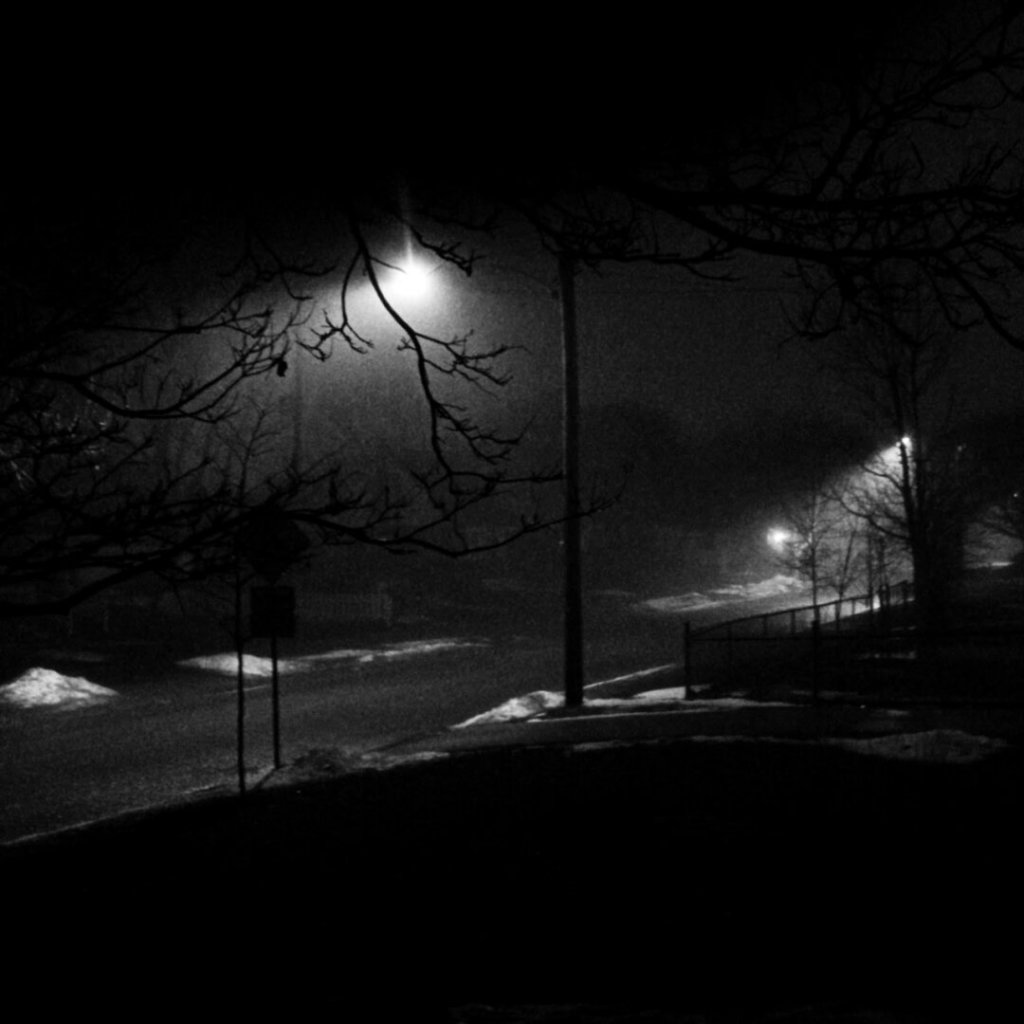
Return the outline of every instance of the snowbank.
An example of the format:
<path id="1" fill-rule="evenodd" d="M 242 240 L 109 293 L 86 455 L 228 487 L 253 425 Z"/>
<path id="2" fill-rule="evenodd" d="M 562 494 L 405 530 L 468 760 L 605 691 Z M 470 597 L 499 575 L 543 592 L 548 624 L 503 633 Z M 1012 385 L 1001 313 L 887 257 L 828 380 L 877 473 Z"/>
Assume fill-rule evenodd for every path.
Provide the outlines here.
<path id="1" fill-rule="evenodd" d="M 453 638 L 439 638 L 437 639 L 410 641 L 383 645 L 377 649 L 361 652 L 358 660 L 362 663 L 369 663 L 379 659 L 390 659 L 401 658 L 460 648 L 485 646 L 482 642 Z"/>
<path id="2" fill-rule="evenodd" d="M 457 724 L 454 728 L 462 728 L 479 725 L 509 722 L 531 718 L 549 709 L 563 706 L 564 700 L 563 695 L 547 691 L 536 691 L 514 698 L 495 708 Z"/>
<path id="3" fill-rule="evenodd" d="M 223 675 L 235 675 L 238 670 L 238 658 L 235 652 L 195 657 L 178 663 L 183 667 L 197 668 Z M 273 671 L 271 659 L 254 655 L 247 654 L 243 656 L 243 670 L 246 676 L 255 677 L 270 677 Z M 278 671 L 280 675 L 291 674 L 307 670 L 309 666 L 305 665 L 300 660 L 278 659 Z"/>
<path id="4" fill-rule="evenodd" d="M 453 638 L 436 638 L 392 643 L 373 648 L 342 648 L 292 659 L 279 659 L 278 666 L 279 674 L 292 674 L 310 670 L 314 664 L 335 661 L 354 661 L 364 665 L 380 659 L 385 660 L 403 658 L 457 648 L 483 646 L 482 642 Z M 235 675 L 237 671 L 237 655 L 234 651 L 192 658 L 178 663 L 182 667 L 197 668 L 225 675 Z M 272 675 L 272 664 L 271 659 L 246 653 L 243 657 L 244 675 L 255 677 L 268 677 Z"/>
<path id="5" fill-rule="evenodd" d="M 774 743 L 824 744 L 864 755 L 901 760 L 964 764 L 980 761 L 1007 747 L 1007 742 L 1001 739 L 971 734 L 951 727 L 870 737 L 834 737 L 804 740 L 741 735 L 695 735 L 690 738 L 698 742 L 729 743 L 769 742 Z M 768 707 L 783 708 L 797 706 L 784 702 L 755 701 L 742 698 L 686 699 L 686 687 L 675 687 L 642 692 L 627 698 L 588 698 L 579 713 L 581 717 L 594 714 L 624 716 L 646 712 L 674 711 L 697 715 Z M 561 694 L 549 691 L 534 691 L 461 723 L 456 728 L 544 719 L 547 711 L 564 707 L 564 699 Z M 885 709 L 878 712 L 896 719 L 909 713 L 899 709 Z M 563 723 L 575 716 L 566 713 Z M 591 744 L 582 743 L 577 745 L 581 750 Z"/>
<path id="6" fill-rule="evenodd" d="M 632 711 L 647 711 L 659 704 L 670 710 L 696 714 L 753 708 L 793 706 L 784 702 L 755 701 L 741 698 L 687 699 L 686 687 L 671 687 L 647 691 L 625 698 L 607 698 L 587 697 L 581 715 L 596 713 L 617 713 L 628 714 Z M 564 695 L 551 691 L 535 691 L 520 697 L 514 698 L 497 707 L 458 724 L 454 728 L 462 728 L 476 725 L 505 723 L 542 717 L 545 711 L 564 707 Z"/>
<path id="7" fill-rule="evenodd" d="M 20 707 L 55 706 L 80 706 L 105 702 L 117 696 L 116 691 L 91 682 L 83 678 L 66 676 L 53 670 L 34 666 L 16 680 L 0 688 L 0 701 Z"/>

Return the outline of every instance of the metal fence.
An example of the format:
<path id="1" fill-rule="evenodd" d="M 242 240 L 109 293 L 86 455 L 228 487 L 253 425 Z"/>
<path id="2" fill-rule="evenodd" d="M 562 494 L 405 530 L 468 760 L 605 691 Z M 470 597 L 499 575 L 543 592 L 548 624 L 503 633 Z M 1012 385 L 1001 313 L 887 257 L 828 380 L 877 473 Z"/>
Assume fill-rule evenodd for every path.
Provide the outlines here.
<path id="1" fill-rule="evenodd" d="M 738 618 L 694 629 L 688 621 L 684 627 L 684 659 L 687 686 L 692 693 L 694 686 L 706 687 L 722 681 L 735 679 L 737 672 L 757 664 L 760 678 L 786 671 L 798 663 L 810 671 L 812 695 L 816 698 L 820 687 L 822 658 L 826 647 L 832 648 L 835 637 L 860 642 L 882 638 L 892 639 L 894 629 L 905 622 L 912 599 L 912 589 L 909 583 L 903 582 L 875 592 L 839 598 L 829 601 Z"/>

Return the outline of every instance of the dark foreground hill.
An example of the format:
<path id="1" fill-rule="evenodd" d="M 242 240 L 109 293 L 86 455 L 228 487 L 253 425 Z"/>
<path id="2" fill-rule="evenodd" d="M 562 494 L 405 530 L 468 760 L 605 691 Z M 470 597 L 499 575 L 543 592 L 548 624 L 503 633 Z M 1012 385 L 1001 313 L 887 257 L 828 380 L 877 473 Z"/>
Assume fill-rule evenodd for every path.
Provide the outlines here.
<path id="1" fill-rule="evenodd" d="M 380 771 L 364 771 L 123 819 L 2 851 L 5 963 L 10 980 L 41 970 L 52 984 L 32 988 L 42 999 L 110 997 L 141 989 L 152 1008 L 171 1002 L 286 1011 L 292 1020 L 306 1007 L 407 1007 L 406 1020 L 429 1020 L 438 1008 L 468 1001 L 628 1000 L 718 1014 L 822 999 L 940 1011 L 992 1003 L 1017 983 L 1022 902 L 1021 798 L 1024 763 L 1016 743 L 977 764 L 927 764 L 885 760 L 809 743 L 693 739 L 629 746 L 506 750 L 454 756 Z"/>

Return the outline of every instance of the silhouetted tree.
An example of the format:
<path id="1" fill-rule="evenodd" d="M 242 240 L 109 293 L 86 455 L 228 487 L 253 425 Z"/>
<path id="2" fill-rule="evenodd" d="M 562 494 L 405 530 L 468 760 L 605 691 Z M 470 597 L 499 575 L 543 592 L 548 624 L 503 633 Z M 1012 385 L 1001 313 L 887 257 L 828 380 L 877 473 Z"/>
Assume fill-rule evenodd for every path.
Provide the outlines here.
<path id="1" fill-rule="evenodd" d="M 968 436 L 967 445 L 981 464 L 983 472 L 980 489 L 980 501 L 983 507 L 980 522 L 985 527 L 1024 546 L 1024 461 L 1021 454 L 1024 450 L 1024 420 L 1019 412 L 988 418 L 974 425 Z"/>
<path id="2" fill-rule="evenodd" d="M 29 198 L 5 220 L 0 256 L 0 616 L 66 612 L 90 596 L 148 572 L 176 581 L 222 572 L 236 555 L 234 540 L 252 518 L 271 506 L 327 543 L 360 543 L 392 550 L 431 550 L 459 556 L 475 549 L 459 527 L 466 513 L 524 483 L 542 484 L 558 476 L 509 469 L 517 438 L 486 429 L 458 396 L 458 387 L 501 389 L 500 350 L 481 351 L 466 337 L 435 339 L 416 330 L 390 305 L 356 217 L 347 243 L 354 254 L 340 285 L 342 320 L 332 320 L 324 295 L 337 297 L 336 252 L 324 259 L 294 258 L 264 231 L 257 216 L 193 218 L 194 208 L 172 192 L 165 202 L 83 196 L 33 206 Z M 307 460 L 296 456 L 293 400 L 273 386 L 289 379 L 298 358 L 326 363 L 340 337 L 352 359 L 370 356 L 375 342 L 357 332 L 345 314 L 345 291 L 354 273 L 363 273 L 401 337 L 397 345 L 420 397 L 422 450 L 391 471 L 353 459 L 349 436 L 319 437 L 318 452 Z M 487 546 L 497 546 L 542 525 L 532 509 Z M 362 432 L 372 434 L 380 423 L 362 423 Z"/>
<path id="3" fill-rule="evenodd" d="M 671 265 L 699 276 L 727 282 L 749 271 L 749 257 L 776 261 L 803 286 L 802 298 L 790 310 L 797 332 L 820 339 L 844 328 L 894 267 L 910 268 L 920 285 L 922 301 L 935 307 L 953 333 L 981 327 L 1024 349 L 1015 289 L 1024 265 L 1024 150 L 1018 127 L 1024 112 L 1024 15 L 1017 5 L 993 0 L 980 4 L 957 2 L 920 10 L 881 37 L 850 31 L 828 41 L 829 59 L 817 63 L 809 54 L 797 70 L 743 83 L 755 117 L 718 109 L 709 97 L 707 115 L 680 96 L 678 122 L 665 116 L 656 136 L 630 152 L 614 145 L 580 147 L 579 156 L 522 166 L 514 161 L 474 168 L 471 190 L 455 191 L 449 169 L 420 177 L 417 211 L 450 228 L 497 230 L 509 222 L 526 223 L 545 250 L 572 254 L 581 266 L 597 267 L 608 261 Z M 442 229 L 427 233 L 440 256 L 454 255 Z M 716 132 L 707 121 L 728 114 Z"/>
<path id="4" fill-rule="evenodd" d="M 797 574 L 811 584 L 812 604 L 819 604 L 823 591 L 830 591 L 841 600 L 854 584 L 865 579 L 867 554 L 866 533 L 862 525 L 843 502 L 843 481 L 823 480 L 820 486 L 784 503 L 781 520 L 785 525 L 772 539 L 781 566 Z"/>
<path id="5" fill-rule="evenodd" d="M 175 511 L 181 523 L 195 522 L 196 482 L 213 471 L 196 463 L 179 476 L 153 469 L 148 457 L 162 423 L 224 421 L 248 383 L 293 372 L 295 344 L 321 359 L 334 349 L 367 354 L 381 339 L 357 326 L 347 300 L 356 285 L 368 285 L 385 311 L 418 389 L 426 453 L 403 479 L 404 492 L 361 486 L 337 471 L 323 476 L 303 519 L 342 541 L 466 551 L 459 527 L 464 511 L 522 484 L 556 479 L 559 472 L 529 473 L 513 465 L 518 433 L 488 425 L 464 396 L 502 389 L 501 349 L 429 333 L 392 304 L 382 283 L 396 232 L 447 265 L 469 275 L 480 257 L 465 240 L 491 238 L 571 256 L 578 268 L 595 268 L 607 261 L 664 263 L 724 283 L 745 271 L 745 256 L 778 261 L 794 274 L 810 300 L 792 311 L 796 331 L 816 340 L 849 328 L 897 268 L 917 282 L 921 298 L 955 334 L 980 327 L 1024 348 L 1014 291 L 1024 268 L 1024 162 L 1018 129 L 1024 98 L 1024 18 L 1015 5 L 955 3 L 921 13 L 917 23 L 887 38 L 845 37 L 828 62 L 810 63 L 758 93 L 758 116 L 746 119 L 723 103 L 699 117 L 699 102 L 682 111 L 679 124 L 656 118 L 658 133 L 630 152 L 608 138 L 574 150 L 571 138 L 551 158 L 443 158 L 397 139 L 387 151 L 404 157 L 383 175 L 384 157 L 359 178 L 359 190 L 314 148 L 309 163 L 323 165 L 311 203 L 322 222 L 340 212 L 342 229 L 310 246 L 324 261 L 284 256 L 261 223 L 246 221 L 240 258 L 226 278 L 223 239 L 192 248 L 170 276 L 153 269 L 167 254 L 148 251 L 151 238 L 166 239 L 178 216 L 169 209 L 159 231 L 122 217 L 122 231 L 95 236 L 96 223 L 81 226 L 69 251 L 61 219 L 33 212 L 5 224 L 2 288 L 7 323 L 0 369 L 5 488 L 11 488 L 2 537 L 8 610 L 33 606 L 59 609 L 107 581 L 173 561 L 164 532 L 145 529 L 141 509 Z M 43 602 L 26 596 L 31 581 L 77 568 L 99 575 L 84 588 Z M 329 283 L 335 299 L 327 316 L 314 314 L 310 280 Z M 148 538 L 113 569 L 114 534 Z M 229 529 L 227 511 L 192 534 Z M 95 237 L 116 238 L 98 252 Z M 527 514 L 521 532 L 539 525 Z M 136 491 L 123 502 L 125 479 Z"/>
<path id="6" fill-rule="evenodd" d="M 1024 14 L 1017 5 L 995 1 L 979 4 L 957 2 L 919 11 L 889 34 L 843 36 L 824 63 L 808 60 L 798 72 L 764 80 L 756 117 L 733 115 L 714 130 L 681 101 L 676 131 L 670 118 L 660 123 L 658 135 L 630 153 L 611 144 L 549 161 L 474 167 L 471 189 L 455 190 L 446 164 L 443 176 L 427 173 L 418 179 L 414 216 L 394 203 L 393 216 L 415 227 L 420 243 L 469 274 L 478 256 L 451 241 L 476 232 L 501 232 L 519 241 L 531 235 L 546 252 L 571 255 L 578 268 L 596 270 L 608 262 L 659 264 L 721 283 L 725 297 L 729 283 L 767 260 L 787 270 L 796 284 L 785 306 L 791 334 L 819 343 L 845 334 L 859 344 L 879 333 L 866 328 L 884 314 L 879 299 L 898 281 L 912 282 L 914 304 L 929 321 L 929 331 L 969 345 L 973 332 L 988 332 L 1024 351 L 1018 287 L 1024 265 L 1024 148 L 1018 128 L 1024 116 Z M 902 396 L 881 421 L 893 436 L 914 435 L 903 477 L 890 483 L 899 491 L 905 521 L 876 516 L 870 532 L 875 550 L 885 532 L 901 534 L 913 555 L 922 595 L 934 592 L 938 619 L 953 544 L 935 534 L 953 525 L 955 492 L 938 485 L 964 472 L 963 453 L 913 424 L 915 405 Z M 902 343 L 898 376 L 919 383 L 923 365 L 907 366 L 935 346 Z"/>
<path id="7" fill-rule="evenodd" d="M 892 281 L 875 292 L 872 305 L 863 304 L 859 331 L 831 350 L 831 367 L 841 385 L 859 402 L 862 413 L 887 441 L 863 464 L 857 481 L 847 488 L 843 502 L 847 509 L 862 521 L 873 538 L 883 537 L 906 552 L 911 568 L 915 590 L 915 605 L 921 626 L 936 630 L 947 627 L 950 599 L 962 573 L 968 522 L 979 510 L 979 466 L 964 442 L 964 424 L 956 418 L 956 386 L 945 375 L 950 339 L 942 315 L 921 297 L 920 282 L 915 278 Z"/>

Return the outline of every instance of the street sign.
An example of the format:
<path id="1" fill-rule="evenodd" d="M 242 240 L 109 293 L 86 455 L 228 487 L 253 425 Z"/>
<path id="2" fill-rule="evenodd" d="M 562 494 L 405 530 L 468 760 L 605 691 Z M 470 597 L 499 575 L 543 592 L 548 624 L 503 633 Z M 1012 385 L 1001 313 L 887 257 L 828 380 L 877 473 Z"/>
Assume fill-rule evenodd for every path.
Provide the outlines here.
<path id="1" fill-rule="evenodd" d="M 295 633 L 295 590 L 292 586 L 275 585 L 273 586 L 252 586 L 250 594 L 251 601 L 250 616 L 250 632 L 253 637 L 293 637 Z"/>
<path id="2" fill-rule="evenodd" d="M 239 550 L 261 576 L 273 583 L 294 563 L 309 546 L 309 541 L 306 535 L 287 514 L 275 508 L 266 508 L 253 513 L 238 535 Z"/>

